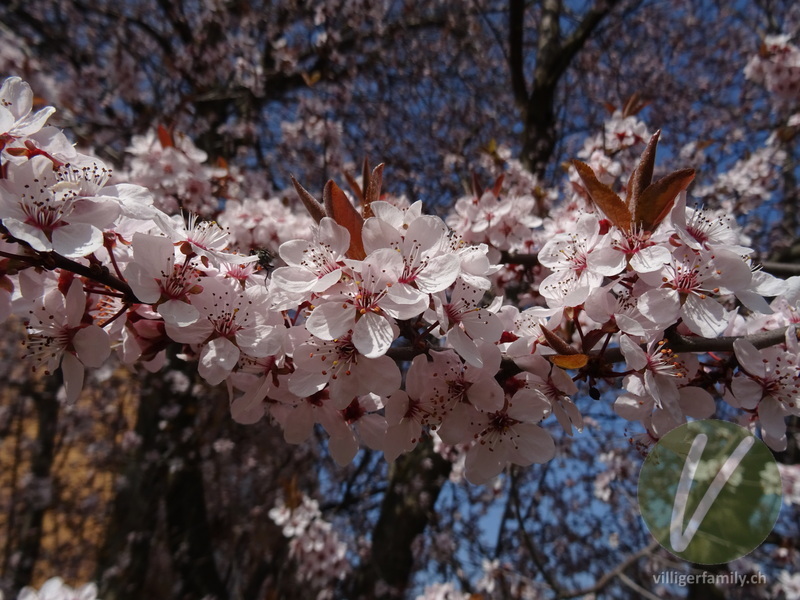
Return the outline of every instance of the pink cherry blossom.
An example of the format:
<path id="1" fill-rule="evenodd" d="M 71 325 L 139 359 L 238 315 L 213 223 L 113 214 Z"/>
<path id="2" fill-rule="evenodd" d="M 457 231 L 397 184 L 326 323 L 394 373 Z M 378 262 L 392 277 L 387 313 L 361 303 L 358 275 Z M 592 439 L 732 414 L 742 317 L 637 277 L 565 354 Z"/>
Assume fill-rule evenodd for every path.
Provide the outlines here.
<path id="1" fill-rule="evenodd" d="M 705 337 L 718 337 L 725 329 L 733 315 L 713 296 L 743 289 L 751 282 L 750 268 L 739 257 L 723 250 L 714 252 L 693 250 L 685 247 L 680 247 L 673 250 L 671 262 L 658 271 L 639 274 L 641 279 L 656 288 L 645 292 L 639 297 L 638 307 L 647 318 L 662 327 L 666 327 L 680 317 L 692 332 Z"/>
<path id="2" fill-rule="evenodd" d="M 309 339 L 297 346 L 293 352 L 295 371 L 291 376 L 289 388 L 293 393 L 300 397 L 311 395 L 328 386 L 331 398 L 340 409 L 344 409 L 354 397 L 373 392 L 381 396 L 388 396 L 399 389 L 401 382 L 401 372 L 394 360 L 384 355 L 371 358 L 360 355 L 349 333 L 333 340 L 321 340 L 309 335 Z"/>
<path id="3" fill-rule="evenodd" d="M 432 216 L 420 216 L 407 223 L 403 223 L 400 229 L 378 217 L 370 217 L 363 225 L 363 236 L 365 251 L 369 253 L 382 248 L 393 248 L 403 257 L 403 271 L 389 293 L 397 302 L 413 304 L 427 303 L 427 294 L 442 291 L 452 284 L 460 272 L 460 261 L 457 255 L 449 251 L 449 237 L 447 227 L 440 218 Z M 383 205 L 379 205 L 378 214 L 389 212 Z"/>
<path id="4" fill-rule="evenodd" d="M 388 294 L 391 286 L 396 284 L 403 271 L 403 259 L 396 251 L 385 248 L 373 251 L 360 265 L 361 275 L 360 280 L 347 282 L 341 286 L 339 295 L 327 297 L 325 301 L 314 308 L 306 323 L 307 331 L 324 340 L 332 340 L 352 331 L 351 339 L 356 349 L 367 358 L 374 358 L 385 354 L 395 336 L 395 319 L 407 319 L 419 315 L 428 303 L 409 304 L 397 302 Z"/>
<path id="5" fill-rule="evenodd" d="M 133 260 L 126 268 L 125 274 L 132 289 L 140 301 L 153 305 L 166 322 L 178 326 L 189 325 L 199 320 L 200 312 L 191 304 L 191 296 L 201 292 L 200 275 L 196 261 L 184 255 L 182 262 L 176 262 L 176 248 L 170 240 L 164 237 L 135 233 L 132 240 Z"/>
<path id="6" fill-rule="evenodd" d="M 27 322 L 28 338 L 26 345 L 29 358 L 50 373 L 61 366 L 67 397 L 69 403 L 76 401 L 83 387 L 84 367 L 100 367 L 110 355 L 110 342 L 107 333 L 97 325 L 83 323 L 86 310 L 86 298 L 81 280 L 76 278 L 72 281 L 65 297 L 58 289 L 51 290 L 41 300 L 41 304 L 31 311 Z"/>
<path id="7" fill-rule="evenodd" d="M 786 350 L 775 346 L 758 350 L 747 340 L 739 339 L 734 342 L 734 352 L 742 370 L 732 379 L 729 400 L 733 404 L 749 410 L 756 410 L 764 435 L 764 440 L 774 449 L 778 451 L 786 448 L 786 438 L 784 418 L 789 415 L 800 415 L 800 383 L 797 378 L 800 373 L 800 357 L 795 329 L 791 326 L 786 333 Z"/>
<path id="8" fill-rule="evenodd" d="M 466 411 L 459 411 L 454 417 L 463 421 L 457 428 L 475 432 L 475 441 L 468 451 L 466 457 L 466 479 L 475 484 L 483 484 L 499 474 L 509 463 L 528 466 L 534 463 L 543 463 L 552 459 L 555 454 L 555 445 L 553 439 L 548 432 L 536 424 L 549 412 L 549 404 L 535 394 L 523 389 L 517 392 L 511 400 L 500 410 L 496 412 L 474 411 L 468 415 Z"/>
<path id="9" fill-rule="evenodd" d="M 272 284 L 300 298 L 309 293 L 323 293 L 342 278 L 344 264 L 343 260 L 350 244 L 350 233 L 329 217 L 324 217 L 314 230 L 313 239 L 308 241 L 299 239 L 286 242 L 280 246 L 279 253 L 288 266 L 277 268 L 272 275 Z"/>
<path id="10" fill-rule="evenodd" d="M 442 331 L 446 332 L 447 342 L 469 363 L 478 367 L 482 366 L 482 360 L 477 341 L 494 342 L 498 341 L 503 331 L 502 322 L 489 309 L 480 307 L 479 303 L 483 296 L 483 291 L 466 284 L 463 280 L 459 280 L 454 287 L 449 301 L 444 293 L 433 295 L 434 313 Z"/>
<path id="11" fill-rule="evenodd" d="M 2 149 L 9 143 L 33 134 L 39 131 L 44 125 L 47 120 L 55 111 L 54 107 L 49 106 L 32 113 L 33 93 L 29 84 L 18 77 L 10 77 L 5 79 L 0 90 L 0 149 Z"/>
<path id="12" fill-rule="evenodd" d="M 66 180 L 59 181 L 51 160 L 42 156 L 35 156 L 10 171 L 8 178 L 0 182 L 0 214 L 4 225 L 14 237 L 27 243 L 35 250 L 41 252 L 53 251 L 70 258 L 84 257 L 103 246 L 103 229 L 111 224 L 119 213 L 119 205 L 115 203 L 81 196 L 81 185 Z"/>
<path id="13" fill-rule="evenodd" d="M 198 372 L 208 383 L 219 384 L 229 375 L 243 354 L 256 358 L 279 354 L 282 349 L 284 330 L 281 314 L 268 311 L 268 298 L 266 290 L 260 286 L 252 286 L 242 289 L 237 282 L 209 278 L 204 283 L 203 290 L 192 299 L 193 306 L 197 308 L 200 317 L 192 323 L 181 325 L 166 323 L 166 331 L 169 337 L 176 342 L 201 345 Z"/>

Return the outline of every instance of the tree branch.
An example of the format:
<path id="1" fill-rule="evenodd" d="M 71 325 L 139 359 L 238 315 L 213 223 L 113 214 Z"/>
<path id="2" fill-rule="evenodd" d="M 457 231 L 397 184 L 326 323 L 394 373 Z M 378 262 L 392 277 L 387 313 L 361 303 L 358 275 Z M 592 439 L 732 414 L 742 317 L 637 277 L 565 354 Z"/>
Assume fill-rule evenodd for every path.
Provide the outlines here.
<path id="1" fill-rule="evenodd" d="M 761 263 L 763 270 L 774 275 L 789 276 L 796 276 L 800 275 L 800 264 L 792 263 L 787 263 L 771 261 L 766 261 Z"/>
<path id="2" fill-rule="evenodd" d="M 604 575 L 593 585 L 578 590 L 574 590 L 566 592 L 557 596 L 560 599 L 574 598 L 598 592 L 604 589 L 614 578 L 623 576 L 625 570 L 626 570 L 642 557 L 650 555 L 659 545 L 657 541 L 653 540 L 650 544 L 634 554 L 630 556 Z"/>
<path id="3" fill-rule="evenodd" d="M 734 348 L 734 341 L 741 339 L 750 342 L 757 348 L 763 348 L 783 343 L 788 328 L 797 328 L 797 324 L 788 326 L 773 330 L 760 332 L 744 336 L 727 336 L 716 338 L 706 338 L 682 335 L 673 333 L 666 336 L 671 350 L 677 353 L 688 352 L 732 352 Z M 602 356 L 608 363 L 619 362 L 624 360 L 620 347 L 607 349 Z"/>
<path id="4" fill-rule="evenodd" d="M 508 61 L 514 98 L 517 105 L 523 114 L 523 120 L 527 111 L 528 95 L 524 72 L 523 39 L 524 9 L 524 0 L 509 0 L 509 52 Z"/>

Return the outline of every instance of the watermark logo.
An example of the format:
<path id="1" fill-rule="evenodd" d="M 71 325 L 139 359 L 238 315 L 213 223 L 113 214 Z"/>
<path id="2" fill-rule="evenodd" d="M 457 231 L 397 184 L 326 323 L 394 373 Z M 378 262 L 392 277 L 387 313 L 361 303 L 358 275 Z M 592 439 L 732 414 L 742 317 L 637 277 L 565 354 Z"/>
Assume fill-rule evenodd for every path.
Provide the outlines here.
<path id="1" fill-rule="evenodd" d="M 761 544 L 774 527 L 781 507 L 781 481 L 777 465 L 769 449 L 749 431 L 735 424 L 716 420 L 702 420 L 685 424 L 669 432 L 651 450 L 641 470 L 638 489 L 638 498 L 642 516 L 649 531 L 664 548 L 683 559 L 702 564 L 718 564 L 730 562 L 749 553 Z"/>

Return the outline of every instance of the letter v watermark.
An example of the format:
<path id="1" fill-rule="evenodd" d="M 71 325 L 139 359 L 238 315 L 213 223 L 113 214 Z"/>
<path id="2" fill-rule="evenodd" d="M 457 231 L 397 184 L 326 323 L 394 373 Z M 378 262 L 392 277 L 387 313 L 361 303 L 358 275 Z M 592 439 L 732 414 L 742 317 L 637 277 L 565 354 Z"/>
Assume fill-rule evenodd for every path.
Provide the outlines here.
<path id="1" fill-rule="evenodd" d="M 670 542 L 675 552 L 684 552 L 691 542 L 705 517 L 721 491 L 755 442 L 755 438 L 751 435 L 743 439 L 724 463 L 703 496 L 690 519 L 684 532 L 683 523 L 690 491 L 697 469 L 708 439 L 707 435 L 702 433 L 697 435 L 693 441 L 681 474 L 673 506 L 672 516 L 670 524 Z"/>

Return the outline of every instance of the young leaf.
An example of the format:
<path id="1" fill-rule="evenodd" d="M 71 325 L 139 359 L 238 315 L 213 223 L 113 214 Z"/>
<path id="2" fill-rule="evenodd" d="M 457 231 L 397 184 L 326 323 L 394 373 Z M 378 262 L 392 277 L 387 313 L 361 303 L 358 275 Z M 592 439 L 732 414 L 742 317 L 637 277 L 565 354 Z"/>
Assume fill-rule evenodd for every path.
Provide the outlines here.
<path id="1" fill-rule="evenodd" d="M 629 231 L 631 224 L 631 214 L 626 205 L 613 190 L 598 180 L 591 167 L 581 161 L 573 160 L 572 164 L 576 169 L 590 197 L 594 203 L 606 216 L 613 224 L 624 231 Z"/>
<path id="2" fill-rule="evenodd" d="M 370 204 L 380 198 L 382 183 L 382 176 L 384 168 L 384 163 L 380 163 L 373 170 L 369 180 L 368 186 L 365 193 L 365 197 L 362 210 L 362 214 L 365 219 L 373 216 Z"/>
<path id="3" fill-rule="evenodd" d="M 626 101 L 623 107 L 622 112 L 623 119 L 637 114 L 650 103 L 650 101 L 642 99 L 638 91 L 632 94 Z"/>
<path id="4" fill-rule="evenodd" d="M 637 211 L 636 207 L 643 191 L 652 183 L 657 143 L 660 136 L 660 129 L 653 134 L 636 167 L 631 174 L 628 182 L 626 203 L 631 214 L 635 215 Z"/>
<path id="5" fill-rule="evenodd" d="M 367 156 L 365 156 L 362 165 L 362 180 L 361 189 L 365 194 L 369 186 L 370 180 L 370 169 L 369 160 Z"/>
<path id="6" fill-rule="evenodd" d="M 592 330 L 585 333 L 582 342 L 582 350 L 586 352 L 590 351 L 602 338 L 606 336 L 608 332 L 602 328 L 600 329 Z"/>
<path id="7" fill-rule="evenodd" d="M 316 223 L 319 223 L 323 217 L 327 216 L 323 207 L 306 189 L 301 186 L 294 176 L 290 176 L 291 180 L 300 199 L 307 210 Z"/>
<path id="8" fill-rule="evenodd" d="M 323 193 L 323 200 L 327 216 L 331 217 L 340 225 L 346 228 L 350 234 L 350 245 L 346 257 L 356 260 L 363 260 L 366 256 L 362 239 L 362 227 L 364 220 L 360 214 L 353 206 L 345 194 L 333 181 L 329 180 L 326 184 Z"/>
<path id="9" fill-rule="evenodd" d="M 359 205 L 363 206 L 365 198 L 361 187 L 353 176 L 349 172 L 345 172 L 344 175 L 350 187 L 354 194 Z"/>
<path id="10" fill-rule="evenodd" d="M 492 188 L 493 195 L 499 198 L 502 186 L 504 180 L 505 174 L 501 173 L 495 181 Z"/>
<path id="11" fill-rule="evenodd" d="M 475 198 L 480 199 L 483 194 L 484 189 L 477 173 L 473 171 L 471 180 L 472 186 L 472 193 Z"/>
<path id="12" fill-rule="evenodd" d="M 690 168 L 673 172 L 647 187 L 642 193 L 637 204 L 634 219 L 636 223 L 640 223 L 645 231 L 653 232 L 660 222 L 665 218 L 672 208 L 675 200 L 679 193 L 686 189 L 694 178 L 696 172 Z"/>
<path id="13" fill-rule="evenodd" d="M 164 148 L 173 147 L 174 145 L 174 141 L 171 133 L 163 125 L 159 124 L 157 130 L 157 134 L 162 147 Z"/>
<path id="14" fill-rule="evenodd" d="M 561 355 L 576 355 L 580 353 L 577 350 L 571 346 L 564 340 L 556 334 L 542 325 L 540 328 L 545 339 L 550 347 Z"/>

